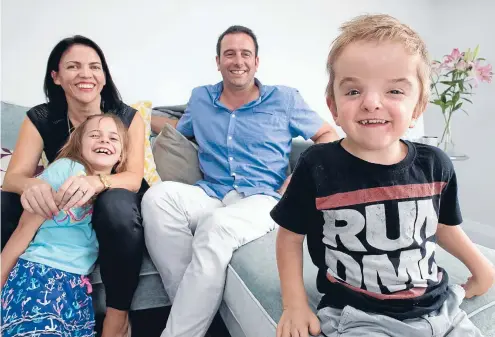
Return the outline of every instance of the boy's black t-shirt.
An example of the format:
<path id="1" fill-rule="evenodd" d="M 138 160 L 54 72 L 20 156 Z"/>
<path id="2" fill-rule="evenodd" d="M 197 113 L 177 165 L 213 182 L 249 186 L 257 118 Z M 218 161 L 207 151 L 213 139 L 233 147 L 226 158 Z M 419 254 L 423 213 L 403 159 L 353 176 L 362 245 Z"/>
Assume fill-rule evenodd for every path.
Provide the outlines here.
<path id="1" fill-rule="evenodd" d="M 314 145 L 302 154 L 295 169 L 287 191 L 271 213 L 272 218 L 281 226 L 293 232 L 307 235 L 308 248 L 313 262 L 318 268 L 317 289 L 324 295 L 317 309 L 328 306 L 342 308 L 348 305 L 364 311 L 382 314 L 401 320 L 422 316 L 440 308 L 447 295 L 448 274 L 435 263 L 436 232 L 437 224 L 459 225 L 462 221 L 457 194 L 456 176 L 450 159 L 440 149 L 426 145 L 404 141 L 408 149 L 408 155 L 400 162 L 393 165 L 374 164 L 360 159 L 347 152 L 341 145 L 341 141 L 331 143 Z"/>

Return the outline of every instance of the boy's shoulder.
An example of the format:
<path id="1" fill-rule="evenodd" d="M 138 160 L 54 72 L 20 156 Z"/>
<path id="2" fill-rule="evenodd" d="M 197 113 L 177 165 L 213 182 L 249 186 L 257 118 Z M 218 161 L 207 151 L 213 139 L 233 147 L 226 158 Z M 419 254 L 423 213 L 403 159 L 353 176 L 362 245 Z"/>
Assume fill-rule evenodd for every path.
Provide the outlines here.
<path id="1" fill-rule="evenodd" d="M 452 162 L 450 158 L 444 151 L 437 147 L 425 144 L 419 143 L 413 143 L 416 150 L 416 157 L 417 161 L 423 165 L 430 165 L 436 168 L 441 168 L 442 170 L 446 170 L 450 171 L 454 169 Z"/>

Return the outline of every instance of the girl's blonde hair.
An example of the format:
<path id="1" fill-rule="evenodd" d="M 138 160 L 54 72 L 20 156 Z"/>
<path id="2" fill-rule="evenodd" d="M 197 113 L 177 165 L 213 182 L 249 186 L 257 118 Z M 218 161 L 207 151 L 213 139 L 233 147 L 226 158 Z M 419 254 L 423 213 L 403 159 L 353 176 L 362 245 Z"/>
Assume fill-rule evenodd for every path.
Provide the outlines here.
<path id="1" fill-rule="evenodd" d="M 431 70 L 429 57 L 426 45 L 418 34 L 413 29 L 391 16 L 383 14 L 375 15 L 361 15 L 343 24 L 340 28 L 341 34 L 333 41 L 331 49 L 328 56 L 327 65 L 327 70 L 329 75 L 329 79 L 326 90 L 326 96 L 332 100 L 335 99 L 333 87 L 335 78 L 334 64 L 346 46 L 352 43 L 361 41 L 372 42 L 380 42 L 389 41 L 401 43 L 408 52 L 412 55 L 420 55 L 420 60 L 418 71 L 418 78 L 421 88 L 417 109 L 424 110 L 428 102 L 430 93 L 430 74 Z"/>
<path id="2" fill-rule="evenodd" d="M 116 125 L 121 144 L 121 157 L 119 162 L 114 166 L 113 170 L 117 173 L 126 171 L 128 158 L 127 159 L 128 143 L 128 138 L 127 129 L 119 117 L 110 113 L 89 116 L 84 122 L 74 129 L 65 145 L 61 149 L 56 159 L 67 158 L 80 163 L 84 166 L 88 175 L 95 173 L 92 167 L 82 155 L 82 141 L 88 124 L 90 120 L 98 118 L 101 120 L 107 118 L 112 119 Z"/>

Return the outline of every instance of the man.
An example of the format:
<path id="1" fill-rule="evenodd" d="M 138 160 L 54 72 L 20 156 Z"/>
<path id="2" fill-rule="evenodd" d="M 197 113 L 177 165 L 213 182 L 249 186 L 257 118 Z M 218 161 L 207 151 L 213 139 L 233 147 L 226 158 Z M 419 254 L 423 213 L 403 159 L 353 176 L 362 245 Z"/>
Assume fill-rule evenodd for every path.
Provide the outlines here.
<path id="1" fill-rule="evenodd" d="M 264 235 L 274 229 L 275 225 L 269 214 L 287 185 L 284 181 L 292 138 L 298 136 L 311 139 L 317 143 L 335 141 L 338 137 L 334 129 L 307 106 L 296 89 L 279 86 L 264 86 L 254 77 L 259 63 L 257 38 L 250 29 L 240 26 L 231 26 L 219 38 L 217 44 L 217 66 L 224 80 L 216 85 L 204 86 L 194 89 L 183 116 L 176 125 L 176 129 L 188 138 L 194 136 L 199 146 L 199 159 L 204 178 L 194 186 L 173 182 L 163 182 L 150 188 L 143 198 L 142 210 L 146 244 L 152 259 L 161 276 L 165 289 L 173 304 L 167 324 L 161 337 L 191 337 L 204 336 L 222 300 L 227 267 L 235 250 L 241 246 Z M 161 120 L 155 120 L 155 127 Z"/>

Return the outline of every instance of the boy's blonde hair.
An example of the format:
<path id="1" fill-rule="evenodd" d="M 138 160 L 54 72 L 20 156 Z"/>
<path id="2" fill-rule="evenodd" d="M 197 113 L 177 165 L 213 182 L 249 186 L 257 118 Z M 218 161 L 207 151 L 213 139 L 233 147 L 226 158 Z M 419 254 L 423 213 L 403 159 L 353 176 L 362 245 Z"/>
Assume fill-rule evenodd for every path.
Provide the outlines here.
<path id="1" fill-rule="evenodd" d="M 329 81 L 327 85 L 326 92 L 327 97 L 333 101 L 335 99 L 334 94 L 333 86 L 335 78 L 335 72 L 333 67 L 337 59 L 341 54 L 345 47 L 352 43 L 361 41 L 372 42 L 381 42 L 388 41 L 401 43 L 410 54 L 420 56 L 420 62 L 418 70 L 418 77 L 421 89 L 419 100 L 416 108 L 423 112 L 428 102 L 430 91 L 430 62 L 426 45 L 419 35 L 411 28 L 395 18 L 385 14 L 379 14 L 375 15 L 361 15 L 343 24 L 340 28 L 341 34 L 333 41 L 331 49 L 328 56 L 327 65 L 327 70 L 329 74 Z"/>
<path id="2" fill-rule="evenodd" d="M 110 113 L 103 114 L 99 114 L 90 116 L 73 131 L 70 136 L 69 139 L 60 151 L 56 159 L 67 158 L 80 163 L 84 166 L 88 175 L 94 174 L 94 170 L 84 157 L 82 155 L 82 142 L 87 125 L 90 120 L 98 118 L 101 120 L 107 118 L 111 119 L 115 122 L 120 139 L 121 145 L 121 158 L 117 164 L 113 168 L 116 173 L 118 173 L 126 171 L 128 159 L 127 153 L 128 151 L 128 138 L 127 129 L 119 117 Z"/>

